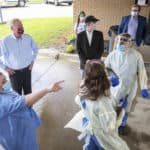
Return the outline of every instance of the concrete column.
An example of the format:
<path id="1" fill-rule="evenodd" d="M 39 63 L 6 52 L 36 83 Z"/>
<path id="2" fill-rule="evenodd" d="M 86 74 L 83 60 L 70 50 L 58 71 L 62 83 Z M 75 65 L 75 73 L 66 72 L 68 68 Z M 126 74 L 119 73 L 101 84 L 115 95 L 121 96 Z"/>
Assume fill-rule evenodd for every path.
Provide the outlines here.
<path id="1" fill-rule="evenodd" d="M 0 23 L 3 23 L 3 18 L 2 14 L 1 5 L 0 6 Z"/>

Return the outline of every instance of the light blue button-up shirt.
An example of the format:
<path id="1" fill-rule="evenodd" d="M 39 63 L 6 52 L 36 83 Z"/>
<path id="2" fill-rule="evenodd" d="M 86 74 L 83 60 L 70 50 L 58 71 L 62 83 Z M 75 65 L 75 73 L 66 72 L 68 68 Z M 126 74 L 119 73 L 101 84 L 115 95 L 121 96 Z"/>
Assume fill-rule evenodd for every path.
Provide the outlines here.
<path id="1" fill-rule="evenodd" d="M 31 36 L 27 34 L 23 34 L 20 38 L 16 38 L 12 33 L 1 40 L 0 45 L 0 67 L 4 69 L 6 67 L 8 67 L 12 69 L 19 70 L 17 69 L 22 69 L 26 67 L 32 63 L 36 57 L 38 52 L 38 48 L 36 44 L 33 40 Z"/>
<path id="2" fill-rule="evenodd" d="M 130 35 L 133 40 L 137 39 L 136 38 L 136 34 L 138 26 L 138 18 L 136 17 L 131 16 L 128 26 L 128 34 Z"/>

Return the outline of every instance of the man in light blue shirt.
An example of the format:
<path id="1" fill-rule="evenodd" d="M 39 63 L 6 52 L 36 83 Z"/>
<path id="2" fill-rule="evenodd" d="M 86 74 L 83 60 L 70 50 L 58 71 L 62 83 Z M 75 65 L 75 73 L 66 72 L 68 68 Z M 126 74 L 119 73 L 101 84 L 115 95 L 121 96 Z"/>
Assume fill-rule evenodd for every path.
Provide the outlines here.
<path id="1" fill-rule="evenodd" d="M 9 75 L 12 86 L 14 90 L 20 94 L 22 94 L 22 90 L 24 93 L 25 94 L 27 94 L 32 92 L 31 87 L 31 72 L 33 65 L 35 59 L 38 52 L 38 48 L 37 46 L 30 35 L 26 34 L 24 34 L 24 29 L 21 20 L 15 18 L 10 21 L 10 27 L 13 33 L 5 37 L 1 40 L 0 47 L 0 67 L 7 71 Z"/>
<path id="2" fill-rule="evenodd" d="M 144 40 L 146 35 L 147 26 L 147 22 L 146 17 L 140 15 L 141 8 L 142 7 L 136 4 L 134 4 L 131 8 L 131 10 L 130 15 L 122 17 L 122 19 L 119 26 L 118 33 L 118 34 L 127 33 L 131 36 L 131 39 L 135 41 L 137 46 L 140 46 Z"/>

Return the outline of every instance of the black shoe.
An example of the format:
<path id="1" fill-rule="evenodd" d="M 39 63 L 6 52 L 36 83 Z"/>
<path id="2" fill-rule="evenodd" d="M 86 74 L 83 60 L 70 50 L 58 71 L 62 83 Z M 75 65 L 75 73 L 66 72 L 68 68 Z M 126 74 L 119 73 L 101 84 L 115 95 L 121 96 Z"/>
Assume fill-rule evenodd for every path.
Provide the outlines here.
<path id="1" fill-rule="evenodd" d="M 127 130 L 126 126 L 120 126 L 118 130 L 120 136 L 121 135 L 127 135 Z"/>

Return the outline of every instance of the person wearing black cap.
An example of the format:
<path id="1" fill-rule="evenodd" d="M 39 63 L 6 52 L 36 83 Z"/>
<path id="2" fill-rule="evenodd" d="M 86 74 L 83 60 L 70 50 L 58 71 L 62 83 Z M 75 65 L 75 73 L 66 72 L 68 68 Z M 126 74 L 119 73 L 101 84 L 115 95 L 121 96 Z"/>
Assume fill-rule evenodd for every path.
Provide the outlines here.
<path id="1" fill-rule="evenodd" d="M 81 76 L 83 76 L 84 68 L 85 64 L 87 60 L 98 59 L 100 59 L 104 50 L 104 44 L 103 33 L 100 31 L 95 30 L 96 28 L 96 22 L 99 21 L 98 19 L 93 16 L 88 16 L 85 18 L 86 30 L 78 34 L 77 37 L 77 51 L 79 55 L 80 61 Z"/>

